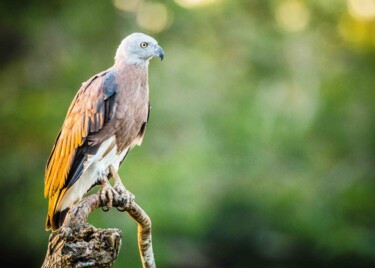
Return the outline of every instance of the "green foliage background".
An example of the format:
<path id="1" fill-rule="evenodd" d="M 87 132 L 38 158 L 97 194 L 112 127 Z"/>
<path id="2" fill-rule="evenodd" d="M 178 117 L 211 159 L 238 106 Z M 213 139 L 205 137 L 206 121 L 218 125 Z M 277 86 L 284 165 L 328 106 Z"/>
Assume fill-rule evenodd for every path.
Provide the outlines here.
<path id="1" fill-rule="evenodd" d="M 113 1 L 95 0 L 37 1 L 7 1 L 0 2 L 0 126 L 0 196 L 1 200 L 0 261 L 4 267 L 38 267 L 43 262 L 49 235 L 44 229 L 47 201 L 43 197 L 44 166 L 70 103 L 81 84 L 92 75 L 111 66 L 116 48 L 123 37 L 135 31 L 142 31 L 154 36 L 165 50 L 166 56 L 163 62 L 153 60 L 150 65 L 150 83 L 152 107 L 150 122 L 143 145 L 131 152 L 120 170 L 124 183 L 136 196 L 136 200 L 149 214 L 153 221 L 154 249 L 159 267 L 331 267 L 336 266 L 375 267 L 375 190 L 374 173 L 375 131 L 375 19 L 362 20 L 351 15 L 348 1 L 249 0 L 237 1 L 222 0 L 207 6 L 187 9 L 172 1 L 158 0 L 168 12 L 169 26 L 157 33 L 138 26 L 136 12 L 125 12 L 115 7 Z M 108 212 L 96 211 L 89 220 L 98 227 L 117 227 L 123 230 L 123 246 L 115 267 L 139 267 L 135 225 L 127 216 L 114 211 Z M 295 29 L 281 10 L 289 5 L 302 6 L 305 21 Z"/>

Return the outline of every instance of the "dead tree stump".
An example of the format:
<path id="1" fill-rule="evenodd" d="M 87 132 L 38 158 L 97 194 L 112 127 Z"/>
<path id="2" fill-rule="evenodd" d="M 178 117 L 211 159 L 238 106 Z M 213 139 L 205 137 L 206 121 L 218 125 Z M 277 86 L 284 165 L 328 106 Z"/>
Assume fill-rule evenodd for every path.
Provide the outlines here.
<path id="1" fill-rule="evenodd" d="M 122 235 L 120 229 L 99 229 L 87 223 L 87 219 L 89 214 L 96 209 L 102 206 L 100 200 L 99 194 L 95 194 L 87 197 L 70 209 L 64 224 L 58 232 L 50 235 L 46 256 L 42 268 L 61 267 L 112 267 L 119 253 Z M 143 266 L 145 268 L 156 268 L 152 246 L 151 229 L 151 221 L 147 214 L 134 201 L 130 204 L 124 207 L 120 206 L 118 200 L 114 200 L 113 206 L 116 207 L 122 211 L 126 211 L 138 224 L 138 238 L 139 248 Z"/>

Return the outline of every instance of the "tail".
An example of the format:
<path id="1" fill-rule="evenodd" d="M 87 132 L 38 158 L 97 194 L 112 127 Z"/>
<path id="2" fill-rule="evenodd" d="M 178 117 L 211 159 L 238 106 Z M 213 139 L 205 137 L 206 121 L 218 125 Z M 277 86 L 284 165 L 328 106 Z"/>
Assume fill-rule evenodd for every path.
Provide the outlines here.
<path id="1" fill-rule="evenodd" d="M 63 224 L 65 220 L 67 214 L 69 210 L 69 207 L 64 209 L 65 210 L 61 210 L 59 204 L 63 198 L 66 191 L 66 189 L 61 190 L 63 191 L 57 191 L 53 196 L 49 198 L 48 211 L 46 219 L 46 223 L 45 227 L 47 231 L 51 229 L 54 231 L 58 230 Z"/>
<path id="2" fill-rule="evenodd" d="M 52 216 L 52 218 L 47 215 L 46 220 L 46 227 L 45 227 L 47 231 L 51 229 L 53 230 L 51 231 L 56 231 L 60 229 L 62 226 L 65 220 L 66 216 L 69 211 L 69 208 L 64 209 L 66 210 L 60 211 L 56 211 Z"/>

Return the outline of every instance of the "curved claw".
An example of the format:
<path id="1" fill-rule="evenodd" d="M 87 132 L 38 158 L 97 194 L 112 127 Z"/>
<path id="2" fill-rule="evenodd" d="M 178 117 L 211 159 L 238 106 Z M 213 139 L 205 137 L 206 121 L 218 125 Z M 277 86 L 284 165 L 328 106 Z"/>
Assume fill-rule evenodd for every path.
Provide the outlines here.
<path id="1" fill-rule="evenodd" d="M 117 207 L 117 210 L 120 212 L 125 212 L 126 210 L 126 208 L 124 207 Z"/>
<path id="2" fill-rule="evenodd" d="M 110 210 L 108 206 L 103 206 L 102 209 L 104 212 L 108 212 Z"/>

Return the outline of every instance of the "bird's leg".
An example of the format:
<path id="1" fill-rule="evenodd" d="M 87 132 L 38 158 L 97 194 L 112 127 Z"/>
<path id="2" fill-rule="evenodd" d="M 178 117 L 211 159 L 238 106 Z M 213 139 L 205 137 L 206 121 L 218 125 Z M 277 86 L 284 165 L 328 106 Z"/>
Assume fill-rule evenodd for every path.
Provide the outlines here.
<path id="1" fill-rule="evenodd" d="M 107 175 L 102 174 L 99 179 L 99 183 L 103 186 L 102 187 L 100 191 L 100 200 L 104 211 L 107 211 L 113 206 L 114 200 L 120 200 L 120 196 L 117 192 L 111 185 L 109 182 L 109 177 L 108 179 Z"/>
<path id="2" fill-rule="evenodd" d="M 114 185 L 113 187 L 118 194 L 125 199 L 125 202 L 119 208 L 118 206 L 118 210 L 122 211 L 126 210 L 124 209 L 129 206 L 134 201 L 135 197 L 132 193 L 127 190 L 123 184 L 120 177 L 115 169 L 111 164 L 109 167 L 110 174 L 112 175 L 112 176 L 114 180 Z"/>

